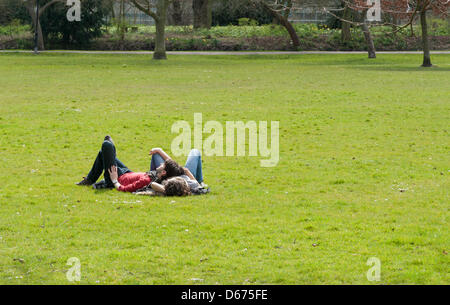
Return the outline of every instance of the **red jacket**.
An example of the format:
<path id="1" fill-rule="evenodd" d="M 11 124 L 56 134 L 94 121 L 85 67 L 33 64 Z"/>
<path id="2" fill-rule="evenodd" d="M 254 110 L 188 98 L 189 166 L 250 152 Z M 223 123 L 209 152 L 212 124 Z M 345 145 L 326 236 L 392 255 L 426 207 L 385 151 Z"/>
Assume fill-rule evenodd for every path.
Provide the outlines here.
<path id="1" fill-rule="evenodd" d="M 146 173 L 142 172 L 129 172 L 131 173 L 126 173 L 118 178 L 118 182 L 122 185 L 118 188 L 119 191 L 128 192 L 133 192 L 150 184 L 151 180 L 151 178 Z"/>

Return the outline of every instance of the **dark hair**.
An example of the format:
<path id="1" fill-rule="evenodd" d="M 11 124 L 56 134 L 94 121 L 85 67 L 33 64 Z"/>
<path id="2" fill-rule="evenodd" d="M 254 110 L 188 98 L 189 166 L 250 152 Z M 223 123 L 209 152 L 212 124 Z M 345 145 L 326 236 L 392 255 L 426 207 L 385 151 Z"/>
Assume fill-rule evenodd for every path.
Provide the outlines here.
<path id="1" fill-rule="evenodd" d="M 163 179 L 167 179 L 176 176 L 180 176 L 185 174 L 185 173 L 182 167 L 172 159 L 169 159 L 165 161 L 165 166 L 164 168 L 166 172 L 166 174 Z"/>
<path id="2" fill-rule="evenodd" d="M 168 196 L 186 196 L 190 194 L 190 189 L 188 185 L 184 179 L 180 177 L 180 178 L 171 179 L 169 180 L 165 180 L 163 183 L 165 190 L 165 195 Z"/>

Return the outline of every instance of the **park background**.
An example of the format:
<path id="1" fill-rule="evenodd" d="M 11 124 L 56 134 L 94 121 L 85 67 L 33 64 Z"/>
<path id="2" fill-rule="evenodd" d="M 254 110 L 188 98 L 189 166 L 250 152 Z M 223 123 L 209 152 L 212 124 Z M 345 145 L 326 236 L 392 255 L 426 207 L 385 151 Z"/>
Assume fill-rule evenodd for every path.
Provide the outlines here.
<path id="1" fill-rule="evenodd" d="M 110 54 L 32 53 L 33 42 L 30 24 L 13 22 L 1 27 L 5 30 L 21 27 L 25 52 L 0 52 L 0 227 L 0 283 L 7 284 L 449 284 L 449 180 L 450 58 L 447 52 L 431 53 L 432 67 L 422 67 L 424 54 L 377 54 L 377 59 L 368 59 L 367 54 L 195 55 L 167 55 L 168 60 L 153 60 L 150 54 Z M 204 177 L 212 192 L 208 195 L 177 198 L 155 198 L 75 186 L 88 171 L 105 135 L 110 134 L 117 145 L 118 157 L 134 171 L 148 170 L 150 160 L 147 152 L 153 147 L 161 147 L 170 153 L 173 123 L 183 119 L 193 124 L 194 112 L 203 114 L 203 121 L 280 121 L 280 161 L 275 168 L 260 167 L 261 157 L 234 157 L 204 156 Z M 172 26 L 191 35 L 198 33 L 261 31 L 277 32 L 289 43 L 290 39 L 279 25 L 238 25 L 217 27 Z M 66 276 L 72 256 L 81 262 L 81 282 L 69 282 Z M 381 281 L 369 281 L 367 260 L 377 257 L 381 263 Z M 296 29 L 309 28 L 313 31 L 335 31 L 340 38 L 342 29 L 326 29 L 319 24 L 294 24 Z M 147 41 L 153 39 L 151 24 L 137 27 Z M 430 16 L 448 40 L 446 20 Z M 103 35 L 116 35 L 117 26 L 111 24 Z M 131 39 L 135 33 L 130 29 L 125 32 L 125 39 Z M 408 37 L 408 32 L 398 32 L 397 40 Z M 62 43 L 49 37 L 46 46 Z M 421 33 L 420 25 L 413 23 L 416 35 Z M 358 29 L 351 27 L 353 41 Z M 387 26 L 381 37 L 390 35 Z M 186 157 L 174 157 L 182 164 Z"/>
<path id="2" fill-rule="evenodd" d="M 368 49 L 362 29 L 356 23 L 361 22 L 362 11 L 357 9 L 359 0 L 319 0 L 266 1 L 278 14 L 291 24 L 297 35 L 297 42 L 293 43 L 288 32 L 278 19 L 273 16 L 273 12 L 262 6 L 259 0 L 177 0 L 169 2 L 165 16 L 165 39 L 166 49 L 170 51 L 243 51 L 247 50 L 360 51 Z M 68 6 L 61 0 L 40 0 L 40 17 L 39 28 L 42 32 L 39 49 L 124 50 L 151 50 L 155 49 L 156 31 L 154 18 L 147 13 L 139 10 L 132 0 L 81 0 L 81 22 L 69 22 L 66 17 Z M 0 49 L 32 49 L 34 45 L 33 31 L 36 0 L 0 0 Z M 408 22 L 408 6 L 403 5 L 399 7 L 389 7 L 385 10 L 393 12 L 383 14 L 381 22 L 376 23 L 370 29 L 376 49 L 382 51 L 413 51 L 422 49 L 420 23 L 418 19 L 401 31 L 395 33 L 395 26 L 401 26 Z M 427 10 L 431 50 L 448 50 L 450 46 L 450 26 L 448 18 L 442 18 L 442 12 Z M 156 0 L 137 0 L 137 4 L 157 4 Z M 339 18 L 355 23 L 342 22 Z M 151 12 L 158 12 L 154 6 Z M 406 0 L 399 1 L 408 4 Z M 353 1 L 355 6 L 349 5 Z"/>

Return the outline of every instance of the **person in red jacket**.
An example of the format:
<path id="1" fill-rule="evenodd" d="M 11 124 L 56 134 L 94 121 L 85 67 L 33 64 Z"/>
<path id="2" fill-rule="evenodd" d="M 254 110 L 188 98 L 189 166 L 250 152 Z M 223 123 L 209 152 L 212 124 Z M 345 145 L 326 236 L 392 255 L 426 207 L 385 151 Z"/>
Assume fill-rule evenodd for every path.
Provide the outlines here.
<path id="1" fill-rule="evenodd" d="M 137 173 L 129 172 L 119 176 L 117 166 L 113 165 L 108 170 L 109 175 L 114 186 L 119 191 L 130 192 L 134 192 L 147 186 L 153 182 L 161 182 L 161 181 L 172 177 L 184 175 L 187 169 L 184 169 L 173 160 L 160 148 L 155 148 L 151 150 L 150 155 L 152 155 L 152 159 L 156 158 L 156 153 L 165 161 L 156 168 L 152 169 L 148 172 L 139 172 Z"/>
<path id="2" fill-rule="evenodd" d="M 150 153 L 152 156 L 152 165 L 157 157 L 161 164 L 156 168 L 154 165 L 149 172 L 133 172 L 126 167 L 116 156 L 116 149 L 111 137 L 106 136 L 94 163 L 87 177 L 85 177 L 76 185 L 92 185 L 96 188 L 113 188 L 117 185 L 117 190 L 128 192 L 133 192 L 148 185 L 152 182 L 160 181 L 175 176 L 179 176 L 185 173 L 184 169 L 174 161 L 161 149 L 153 149 Z M 96 182 L 103 172 L 105 179 L 97 183 Z"/>
<path id="3" fill-rule="evenodd" d="M 182 196 L 187 195 L 199 188 L 207 188 L 208 186 L 203 183 L 202 164 L 200 151 L 196 149 L 192 149 L 189 154 L 185 167 L 180 167 L 176 162 L 171 159 L 169 155 L 160 148 L 154 148 L 149 152 L 152 157 L 150 171 L 146 173 L 129 173 L 119 176 L 117 166 L 112 166 L 108 169 L 108 173 L 111 178 L 112 182 L 117 190 L 122 191 L 134 192 L 148 186 L 155 191 L 167 196 Z"/>

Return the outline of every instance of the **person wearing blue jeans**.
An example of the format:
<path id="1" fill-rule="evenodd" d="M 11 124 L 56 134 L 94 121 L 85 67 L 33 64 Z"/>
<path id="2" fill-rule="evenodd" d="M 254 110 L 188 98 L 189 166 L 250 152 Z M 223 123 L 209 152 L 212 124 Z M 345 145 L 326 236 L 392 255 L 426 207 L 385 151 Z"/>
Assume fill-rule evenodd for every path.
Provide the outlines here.
<path id="1" fill-rule="evenodd" d="M 133 191 L 135 186 L 137 187 L 148 180 L 148 182 L 155 181 L 160 182 L 171 177 L 185 175 L 187 171 L 179 165 L 173 160 L 161 149 L 153 149 L 150 153 L 152 156 L 152 168 L 150 172 L 144 172 L 134 173 L 123 164 L 116 156 L 116 148 L 109 134 L 105 138 L 100 151 L 99 151 L 92 167 L 87 176 L 76 185 L 94 185 L 94 188 L 117 188 L 124 191 Z M 133 186 L 122 186 L 126 188 L 120 188 L 121 184 L 119 183 L 120 177 L 124 178 L 122 182 L 126 184 L 132 184 Z M 105 179 L 97 183 L 96 182 L 103 172 Z M 134 187 L 135 182 L 138 182 Z"/>
<path id="2" fill-rule="evenodd" d="M 202 163 L 200 150 L 196 149 L 192 149 L 189 154 L 186 162 L 185 167 L 192 175 L 199 184 L 202 184 L 203 182 Z M 162 149 L 158 148 L 154 148 L 150 153 L 152 157 L 150 165 L 150 171 L 158 171 L 167 159 L 170 158 Z M 185 173 L 189 176 L 187 172 Z"/>
<path id="3" fill-rule="evenodd" d="M 184 168 L 183 169 L 183 173 L 171 177 L 167 179 L 156 181 L 149 184 L 152 190 L 159 194 L 162 194 L 166 196 L 183 196 L 193 194 L 204 194 L 209 192 L 208 186 L 203 183 L 202 163 L 200 150 L 192 149 L 189 154 Z M 150 153 L 152 156 L 150 167 L 150 171 L 158 173 L 163 170 L 164 170 L 165 164 L 170 157 L 160 148 L 153 148 Z"/>

